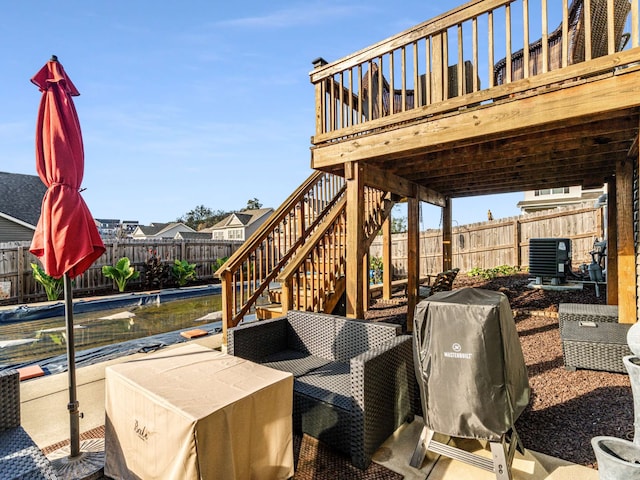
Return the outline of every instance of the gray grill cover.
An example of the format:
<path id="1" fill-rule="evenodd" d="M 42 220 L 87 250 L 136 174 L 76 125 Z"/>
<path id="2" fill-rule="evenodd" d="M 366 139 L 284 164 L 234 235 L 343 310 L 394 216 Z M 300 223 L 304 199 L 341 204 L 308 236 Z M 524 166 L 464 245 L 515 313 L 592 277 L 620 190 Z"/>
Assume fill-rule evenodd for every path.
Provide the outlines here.
<path id="1" fill-rule="evenodd" d="M 430 430 L 452 436 L 496 441 L 510 429 L 529 401 L 529 388 L 527 370 L 508 299 L 503 293 L 473 288 L 464 288 L 434 294 L 416 306 L 414 321 L 415 357 L 416 374 L 420 388 L 425 424 Z"/>

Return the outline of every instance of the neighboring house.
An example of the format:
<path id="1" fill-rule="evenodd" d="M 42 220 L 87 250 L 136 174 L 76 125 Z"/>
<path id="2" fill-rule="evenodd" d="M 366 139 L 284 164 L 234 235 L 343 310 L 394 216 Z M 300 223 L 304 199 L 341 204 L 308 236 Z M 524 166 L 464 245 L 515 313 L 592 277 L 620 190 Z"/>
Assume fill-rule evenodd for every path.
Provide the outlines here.
<path id="1" fill-rule="evenodd" d="M 116 237 L 120 229 L 120 219 L 101 219 L 95 218 L 96 225 L 98 229 L 99 234 L 103 237 Z"/>
<path id="2" fill-rule="evenodd" d="M 603 193 L 607 192 L 606 186 L 589 189 L 584 189 L 580 186 L 554 188 L 525 191 L 523 201 L 518 202 L 517 206 L 521 209 L 523 213 L 528 213 L 560 207 L 576 205 L 586 203 L 593 205 Z"/>
<path id="3" fill-rule="evenodd" d="M 122 236 L 126 237 L 130 237 L 135 230 L 139 224 L 139 223 L 136 219 L 135 221 L 129 220 L 123 220 L 121 226 Z"/>
<path id="4" fill-rule="evenodd" d="M 143 225 L 138 225 L 134 230 L 131 237 L 135 239 L 173 239 L 180 232 L 194 232 L 196 231 L 181 222 L 172 222 L 170 223 L 153 223 L 147 226 Z"/>
<path id="5" fill-rule="evenodd" d="M 221 240 L 244 241 L 250 237 L 269 217 L 275 211 L 271 208 L 266 208 L 262 209 L 256 209 L 239 211 L 231 214 L 217 224 L 213 226 L 202 230 L 202 232 L 210 232 L 214 240 Z"/>
<path id="6" fill-rule="evenodd" d="M 18 174 L 0 172 L 0 242 L 31 241 L 40 215 L 42 200 L 47 189 L 38 176 L 34 175 Z"/>

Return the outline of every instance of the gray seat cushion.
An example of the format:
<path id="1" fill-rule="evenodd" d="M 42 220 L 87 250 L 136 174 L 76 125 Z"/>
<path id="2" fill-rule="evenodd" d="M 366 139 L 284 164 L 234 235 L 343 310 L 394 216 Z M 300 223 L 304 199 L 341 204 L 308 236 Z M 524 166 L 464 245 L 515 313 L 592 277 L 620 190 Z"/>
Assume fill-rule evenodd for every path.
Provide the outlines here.
<path id="1" fill-rule="evenodd" d="M 295 379 L 294 382 L 294 390 L 297 392 L 338 407 L 345 410 L 351 410 L 351 403 L 350 364 L 341 362 L 331 362 Z"/>

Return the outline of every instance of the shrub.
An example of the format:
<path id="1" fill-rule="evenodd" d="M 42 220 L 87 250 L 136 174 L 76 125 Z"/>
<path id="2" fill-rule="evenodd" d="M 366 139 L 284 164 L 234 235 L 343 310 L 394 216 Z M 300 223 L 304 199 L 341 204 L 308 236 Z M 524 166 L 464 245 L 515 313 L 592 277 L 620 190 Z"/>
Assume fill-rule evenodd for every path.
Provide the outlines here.
<path id="1" fill-rule="evenodd" d="M 34 263 L 31 263 L 34 279 L 44 287 L 48 300 L 51 301 L 58 300 L 63 291 L 63 277 L 57 279 L 45 273 L 45 271 L 38 265 Z"/>
<path id="2" fill-rule="evenodd" d="M 196 279 L 196 264 L 191 264 L 184 260 L 178 260 L 176 259 L 172 268 L 172 274 L 177 283 L 179 287 L 185 286 L 188 282 Z"/>
<path id="3" fill-rule="evenodd" d="M 124 292 L 126 285 L 129 280 L 134 280 L 138 278 L 140 274 L 130 265 L 130 261 L 128 257 L 122 257 L 116 264 L 115 266 L 110 266 L 106 265 L 102 267 L 102 272 L 106 277 L 114 280 L 120 293 Z"/>

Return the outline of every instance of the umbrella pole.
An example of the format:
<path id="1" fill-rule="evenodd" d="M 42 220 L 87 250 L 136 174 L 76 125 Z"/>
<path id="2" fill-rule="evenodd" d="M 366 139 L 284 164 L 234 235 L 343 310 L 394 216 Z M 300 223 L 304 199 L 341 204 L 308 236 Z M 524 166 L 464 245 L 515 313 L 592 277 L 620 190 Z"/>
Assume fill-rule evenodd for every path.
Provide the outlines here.
<path id="1" fill-rule="evenodd" d="M 67 406 L 70 416 L 70 457 L 75 457 L 80 454 L 79 425 L 79 402 L 77 401 L 76 386 L 75 347 L 73 310 L 72 282 L 67 272 L 63 277 L 63 281 L 65 301 L 65 319 L 67 342 L 68 378 L 69 386 L 69 402 Z"/>

